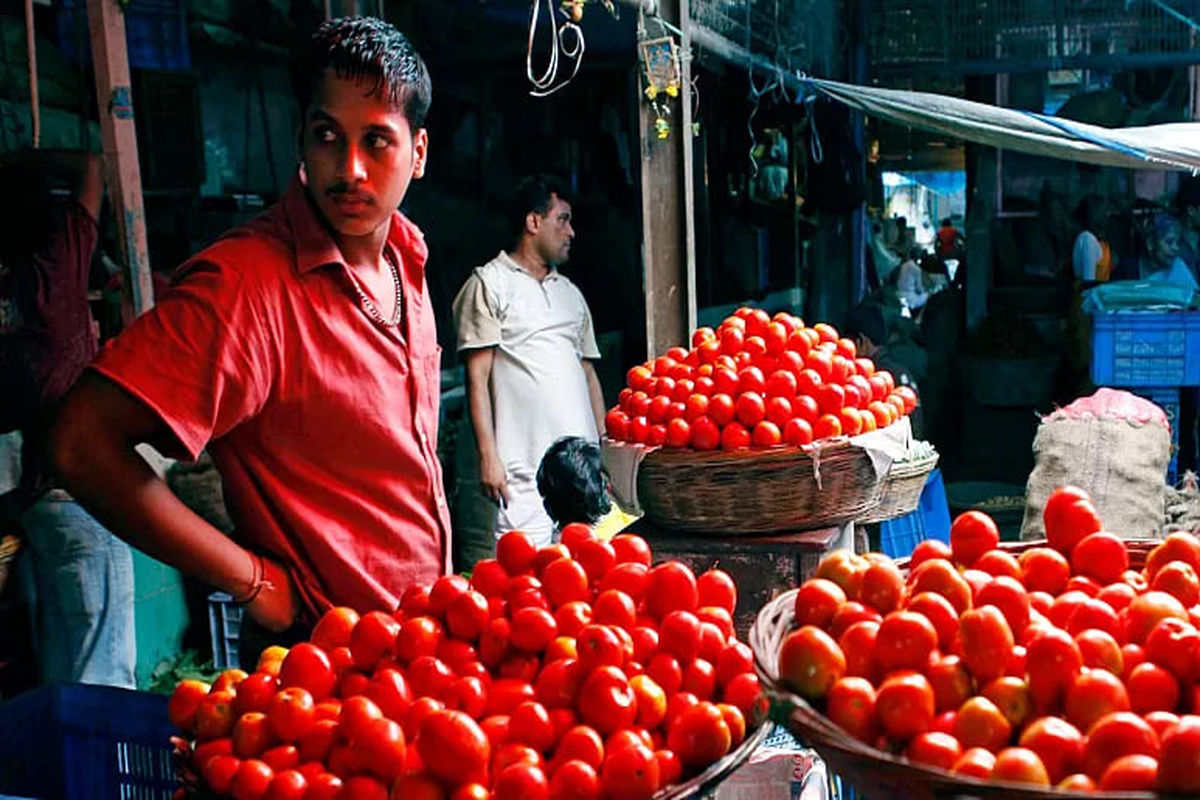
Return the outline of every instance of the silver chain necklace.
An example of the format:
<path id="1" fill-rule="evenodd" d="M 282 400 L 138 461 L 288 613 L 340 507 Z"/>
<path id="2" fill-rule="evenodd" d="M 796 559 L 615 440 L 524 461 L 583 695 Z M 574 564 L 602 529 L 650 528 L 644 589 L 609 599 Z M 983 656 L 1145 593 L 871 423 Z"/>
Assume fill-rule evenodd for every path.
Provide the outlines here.
<path id="1" fill-rule="evenodd" d="M 402 284 L 397 265 L 385 247 L 383 254 L 384 258 L 391 270 L 394 283 L 394 289 L 395 305 L 391 320 L 385 320 L 375 303 L 365 293 L 356 279 L 353 282 L 362 304 L 373 321 L 384 327 L 394 327 L 400 324 L 402 316 Z"/>

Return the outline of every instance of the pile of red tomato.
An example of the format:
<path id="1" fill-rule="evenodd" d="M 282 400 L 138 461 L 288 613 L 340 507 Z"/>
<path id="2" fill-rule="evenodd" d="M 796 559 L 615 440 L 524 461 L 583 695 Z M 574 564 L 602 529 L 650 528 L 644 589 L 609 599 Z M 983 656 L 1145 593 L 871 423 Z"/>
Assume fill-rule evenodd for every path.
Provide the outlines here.
<path id="1" fill-rule="evenodd" d="M 737 639 L 732 620 L 737 591 L 728 574 L 714 569 L 697 576 L 683 563 L 671 560 L 654 566 L 646 540 L 628 533 L 603 543 L 585 525 L 568 525 L 559 544 L 536 548 L 526 534 L 511 531 L 498 541 L 497 558 L 478 562 L 469 580 L 455 574 L 407 591 L 396 613 L 333 608 L 320 619 L 307 643 L 265 649 L 253 673 L 226 670 L 211 687 L 197 681 L 181 681 L 169 702 L 170 720 L 184 731 L 190 769 L 210 792 L 243 800 L 485 800 L 595 800 L 640 800 L 711 765 L 739 744 L 766 711 L 748 646 Z"/>
<path id="2" fill-rule="evenodd" d="M 693 334 L 691 351 L 677 346 L 655 360 L 630 368 L 618 405 L 606 414 L 606 435 L 615 440 L 705 451 L 806 445 L 815 440 L 865 433 L 890 425 L 916 408 L 917 396 L 909 386 L 897 386 L 891 373 L 876 370 L 871 359 L 858 357 L 854 341 L 841 337 L 835 328 L 822 322 L 807 328 L 800 318 L 782 311 L 771 317 L 764 311 L 743 306 L 714 329 L 702 327 Z"/>
<path id="3" fill-rule="evenodd" d="M 980 512 L 967 512 L 953 522 L 949 543 L 923 541 L 913 552 L 906 577 L 887 556 L 837 554 L 826 559 L 795 596 L 797 629 L 787 635 L 779 656 L 780 678 L 794 691 L 817 703 L 831 720 L 860 740 L 919 762 L 965 775 L 1077 790 L 1200 792 L 1200 541 L 1188 533 L 1173 533 L 1149 552 L 1143 569 L 1131 569 L 1126 542 L 1103 529 L 1094 505 L 1084 491 L 1066 486 L 1053 492 L 1043 511 L 1047 541 L 1015 555 L 999 548 L 995 522 Z"/>

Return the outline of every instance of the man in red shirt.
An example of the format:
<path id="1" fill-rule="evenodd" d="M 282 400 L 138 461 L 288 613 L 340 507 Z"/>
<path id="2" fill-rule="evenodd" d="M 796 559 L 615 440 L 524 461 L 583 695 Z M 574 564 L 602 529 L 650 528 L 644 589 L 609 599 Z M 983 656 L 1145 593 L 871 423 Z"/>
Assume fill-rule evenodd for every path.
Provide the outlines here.
<path id="1" fill-rule="evenodd" d="M 428 143 L 423 123 L 431 93 L 428 71 L 403 34 L 373 17 L 325 22 L 298 61 L 295 82 L 302 112 L 301 165 L 278 204 L 183 264 L 170 291 L 103 351 L 66 401 L 51 442 L 54 461 L 70 490 L 110 529 L 144 551 L 244 601 L 250 618 L 286 643 L 331 605 L 392 610 L 409 584 L 431 581 L 448 569 L 450 526 L 436 449 L 441 357 L 424 272 L 427 250 L 419 229 L 397 211 L 411 181 L 423 175 Z M 133 450 L 146 441 L 166 454 L 193 459 L 207 446 L 220 473 L 236 533 L 229 539 L 185 507 Z"/>

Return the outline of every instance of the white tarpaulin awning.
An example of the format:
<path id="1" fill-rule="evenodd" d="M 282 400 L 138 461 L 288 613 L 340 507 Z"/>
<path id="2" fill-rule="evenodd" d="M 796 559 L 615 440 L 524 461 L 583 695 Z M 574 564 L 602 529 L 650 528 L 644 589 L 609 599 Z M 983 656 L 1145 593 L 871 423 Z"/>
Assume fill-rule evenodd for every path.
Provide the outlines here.
<path id="1" fill-rule="evenodd" d="M 1114 129 L 1081 123 L 1027 111 L 1009 109 L 937 94 L 867 87 L 811 78 L 800 78 L 799 82 L 864 113 L 899 124 L 952 136 L 980 144 L 1038 155 L 1116 167 L 1147 169 L 1172 169 L 1200 172 L 1200 123 L 1178 123 Z"/>

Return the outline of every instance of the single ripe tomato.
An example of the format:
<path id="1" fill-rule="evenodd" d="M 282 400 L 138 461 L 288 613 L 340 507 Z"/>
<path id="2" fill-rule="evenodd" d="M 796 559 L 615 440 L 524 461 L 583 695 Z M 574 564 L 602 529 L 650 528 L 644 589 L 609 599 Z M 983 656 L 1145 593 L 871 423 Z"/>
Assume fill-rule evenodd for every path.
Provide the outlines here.
<path id="1" fill-rule="evenodd" d="M 305 689 L 314 701 L 322 700 L 331 695 L 337 683 L 337 678 L 330 660 L 324 650 L 308 642 L 302 642 L 290 648 L 281 665 L 279 677 L 282 688 L 297 687 Z M 381 615 L 389 621 L 388 629 L 394 632 L 398 625 L 389 615 Z"/>
<path id="2" fill-rule="evenodd" d="M 1084 772 L 1098 781 L 1110 763 L 1125 755 L 1143 754 L 1158 758 L 1161 743 L 1153 730 L 1142 718 L 1130 712 L 1115 712 L 1101 718 L 1088 730 L 1084 751 Z"/>
<path id="3" fill-rule="evenodd" d="M 1092 670 L 1078 674 L 1067 692 L 1064 707 L 1066 719 L 1079 730 L 1088 730 L 1094 722 L 1109 713 L 1130 710 L 1130 696 L 1120 678 L 1105 670 Z"/>
<path id="4" fill-rule="evenodd" d="M 1053 491 L 1048 498 L 1043 510 L 1043 521 L 1049 546 L 1064 555 L 1070 557 L 1075 545 L 1085 537 L 1102 529 L 1099 515 L 1086 491 L 1072 486 L 1063 486 Z"/>
<path id="5" fill-rule="evenodd" d="M 678 561 L 668 561 L 651 568 L 647 574 L 645 597 L 646 609 L 655 618 L 660 619 L 670 612 L 676 610 L 694 611 L 698 607 L 699 595 L 695 575 L 688 566 Z"/>
<path id="6" fill-rule="evenodd" d="M 986 780 L 991 776 L 995 761 L 995 755 L 983 747 L 971 747 L 965 751 L 952 768 L 952 772 L 972 777 Z"/>
<path id="7" fill-rule="evenodd" d="M 432 713 L 422 722 L 416 742 L 421 761 L 427 771 L 453 787 L 471 781 L 483 781 L 486 777 L 491 755 L 490 743 L 478 724 L 465 713 L 451 710 L 440 710 Z"/>
<path id="8" fill-rule="evenodd" d="M 999 531 L 993 519 L 983 512 L 972 510 L 959 515 L 951 525 L 950 544 L 954 561 L 962 566 L 970 567 L 987 552 L 995 548 L 999 541 Z"/>
<path id="9" fill-rule="evenodd" d="M 813 625 L 824 628 L 828 628 L 834 616 L 847 601 L 847 595 L 838 584 L 824 578 L 811 578 L 803 583 L 797 591 L 794 603 L 794 618 L 797 625 Z"/>
<path id="10" fill-rule="evenodd" d="M 938 635 L 932 624 L 921 614 L 910 611 L 895 611 L 884 617 L 876 636 L 874 654 L 885 673 L 900 669 L 923 670 L 937 644 Z M 964 615 L 964 624 L 968 618 Z"/>
<path id="11" fill-rule="evenodd" d="M 951 735 L 945 733 L 932 731 L 917 735 L 909 743 L 905 751 L 905 756 L 911 761 L 925 764 L 943 769 L 950 770 L 962 755 L 963 749 L 959 742 Z"/>
<path id="12" fill-rule="evenodd" d="M 779 655 L 779 674 L 785 685 L 805 697 L 812 699 L 823 697 L 828 691 L 846 672 L 846 658 L 838 644 L 821 629 L 811 625 L 806 625 L 786 636 Z"/>
<path id="13" fill-rule="evenodd" d="M 643 745 L 632 745 L 607 754 L 600 772 L 601 796 L 613 800 L 646 800 L 660 787 L 660 766 L 654 752 Z"/>
<path id="14" fill-rule="evenodd" d="M 210 686 L 202 681 L 191 679 L 185 679 L 178 683 L 168 703 L 168 718 L 172 725 L 189 734 L 194 734 L 196 723 L 196 712 L 202 700 L 210 691 Z"/>
<path id="15" fill-rule="evenodd" d="M 1032 548 L 1022 553 L 1018 559 L 1022 572 L 1024 585 L 1029 592 L 1040 591 L 1055 596 L 1062 592 L 1070 577 L 1070 565 L 1065 556 L 1057 550 L 1046 547 L 1042 548 Z"/>
<path id="16" fill-rule="evenodd" d="M 1051 716 L 1045 716 L 1032 721 L 1021 733 L 1018 744 L 1037 753 L 1047 771 L 1049 780 L 1056 784 L 1082 767 L 1083 758 L 1084 736 L 1079 730 L 1065 720 Z"/>
<path id="17" fill-rule="evenodd" d="M 965 748 L 982 747 L 992 752 L 998 752 L 1010 739 L 1012 728 L 1008 720 L 996 705 L 985 697 L 977 696 L 971 698 L 958 709 L 954 725 L 954 735 Z"/>
<path id="18" fill-rule="evenodd" d="M 861 677 L 849 676 L 842 678 L 835 683 L 827 695 L 826 714 L 830 720 L 861 741 L 868 743 L 873 743 L 877 734 L 875 721 L 876 691 L 870 681 Z"/>
<path id="19" fill-rule="evenodd" d="M 1050 781 L 1046 768 L 1038 755 L 1028 748 L 1018 747 L 1009 747 L 1001 750 L 997 754 L 990 777 L 994 780 L 1014 782 L 1049 787 Z"/>
<path id="20" fill-rule="evenodd" d="M 1002 613 L 992 605 L 968 610 L 961 616 L 958 636 L 964 661 L 975 678 L 982 683 L 990 681 L 1003 675 L 1007 661 L 1015 643 L 1012 632 Z"/>
<path id="21" fill-rule="evenodd" d="M 364 671 L 371 671 L 381 659 L 393 656 L 395 652 L 395 641 L 400 629 L 400 623 L 390 615 L 379 611 L 371 611 L 361 617 L 351 634 L 350 650 L 353 657 L 355 666 Z M 321 694 L 306 686 L 312 692 L 315 699 L 323 699 L 328 693 Z"/>
<path id="22" fill-rule="evenodd" d="M 1157 790 L 1164 792 L 1183 795 L 1194 795 L 1200 792 L 1200 718 L 1193 716 L 1184 716 L 1175 727 L 1165 734 L 1162 741 L 1157 779 Z"/>
<path id="23" fill-rule="evenodd" d="M 1097 532 L 1090 534 L 1077 542 L 1071 552 L 1070 559 L 1073 572 L 1093 579 L 1102 585 L 1114 582 L 1128 569 L 1129 563 L 1128 551 L 1123 540 L 1111 533 Z"/>
<path id="24" fill-rule="evenodd" d="M 724 756 L 731 746 L 731 732 L 718 706 L 708 702 L 701 702 L 683 711 L 669 727 L 667 743 L 669 748 L 678 755 L 685 768 L 702 768 Z"/>
<path id="25" fill-rule="evenodd" d="M 928 681 L 921 673 L 909 670 L 901 670 L 891 674 L 884 680 L 876 694 L 876 708 L 879 722 L 883 733 L 895 739 L 908 739 L 930 729 L 935 711 L 935 702 L 932 688 Z"/>

